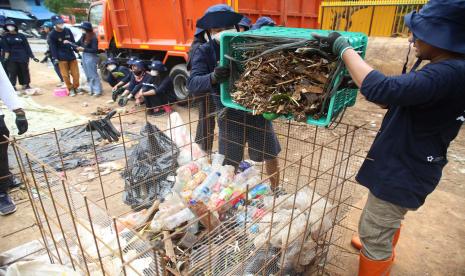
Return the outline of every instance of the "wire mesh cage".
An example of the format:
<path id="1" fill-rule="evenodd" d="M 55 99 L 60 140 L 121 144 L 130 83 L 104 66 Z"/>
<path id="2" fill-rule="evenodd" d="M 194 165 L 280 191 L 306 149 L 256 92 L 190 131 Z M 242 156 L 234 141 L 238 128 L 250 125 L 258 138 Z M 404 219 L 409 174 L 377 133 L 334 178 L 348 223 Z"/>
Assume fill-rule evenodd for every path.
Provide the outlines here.
<path id="1" fill-rule="evenodd" d="M 110 143 L 102 139 L 96 132 L 86 131 L 86 125 L 44 133 L 14 142 L 14 151 L 18 161 L 18 169 L 26 186 L 44 245 L 52 262 L 65 264 L 85 274 L 92 275 L 295 275 L 299 273 L 323 273 L 328 265 L 336 264 L 346 229 L 344 224 L 351 205 L 355 182 L 354 176 L 364 157 L 369 137 L 364 128 L 342 123 L 333 130 L 287 120 L 278 120 L 263 125 L 252 123 L 248 117 L 238 120 L 213 112 L 199 113 L 197 107 L 213 105 L 211 95 L 186 100 L 184 107 L 169 115 L 158 117 L 149 117 L 146 109 L 114 117 L 111 121 L 121 133 L 118 141 Z M 228 144 L 240 149 L 240 160 L 250 159 L 257 173 L 256 181 L 245 182 L 243 190 L 215 202 L 211 196 L 209 203 L 196 204 L 182 193 L 174 195 L 180 168 L 203 159 L 209 167 L 218 150 L 224 152 Z M 157 231 L 153 230 L 153 222 L 171 200 L 190 211 L 196 216 L 169 229 L 164 226 Z M 281 150 L 274 155 L 269 150 L 269 134 L 274 134 Z M 224 163 L 238 168 L 237 157 L 232 159 L 226 154 Z M 240 135 L 221 135 L 224 128 L 234 131 L 241 130 Z M 129 218 L 136 212 L 142 215 L 133 223 Z M 219 120 L 220 130 L 210 121 Z M 265 192 L 260 192 L 265 184 L 269 187 Z M 270 170 L 271 159 L 276 165 Z"/>

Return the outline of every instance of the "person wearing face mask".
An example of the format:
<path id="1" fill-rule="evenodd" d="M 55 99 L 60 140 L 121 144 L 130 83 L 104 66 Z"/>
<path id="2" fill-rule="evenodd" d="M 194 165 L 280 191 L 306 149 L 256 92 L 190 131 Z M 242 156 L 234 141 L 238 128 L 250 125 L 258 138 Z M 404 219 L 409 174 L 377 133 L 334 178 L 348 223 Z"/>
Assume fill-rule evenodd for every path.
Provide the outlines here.
<path id="1" fill-rule="evenodd" d="M 129 100 L 134 99 L 136 95 L 140 90 L 142 86 L 142 83 L 147 82 L 150 77 L 150 75 L 146 73 L 146 70 L 144 62 L 140 60 L 136 60 L 132 66 L 132 72 L 131 79 L 128 84 L 125 90 L 119 97 L 117 101 L 119 106 L 125 106 Z"/>
<path id="2" fill-rule="evenodd" d="M 51 21 L 47 21 L 42 25 L 42 29 L 44 34 L 47 41 L 47 50 L 44 54 L 44 58 L 40 61 L 40 63 L 44 63 L 48 62 L 49 58 L 52 63 L 55 71 L 60 81 L 61 82 L 55 86 L 59 87 L 63 87 L 65 85 L 59 68 L 58 63 L 54 61 L 51 55 L 49 41 L 49 36 L 53 28 L 53 23 L 52 25 Z"/>
<path id="3" fill-rule="evenodd" d="M 132 76 L 132 67 L 134 64 L 134 62 L 138 60 L 138 58 L 134 56 L 133 56 L 128 59 L 127 63 L 128 67 L 122 66 L 122 67 L 126 68 L 121 70 L 123 70 L 127 69 L 129 73 L 125 74 L 126 75 L 117 82 L 113 87 L 112 85 L 112 97 L 113 101 L 116 101 L 116 98 L 120 96 L 128 86 Z"/>
<path id="4" fill-rule="evenodd" d="M 238 25 L 239 25 L 240 32 L 242 32 L 250 30 L 251 26 L 252 26 L 252 22 L 248 17 L 244 16 L 243 17 L 239 23 Z"/>
<path id="5" fill-rule="evenodd" d="M 56 15 L 51 17 L 52 24 L 54 25 L 54 29 L 49 36 L 49 42 L 51 54 L 54 63 L 58 64 L 62 76 L 64 80 L 70 96 L 74 97 L 78 93 L 80 92 L 79 85 L 80 87 L 79 79 L 80 77 L 78 63 L 76 59 L 75 51 L 72 45 L 75 41 L 73 34 L 68 28 L 64 27 L 64 21 L 60 16 Z M 72 82 L 70 81 L 72 76 Z"/>
<path id="6" fill-rule="evenodd" d="M 29 59 L 33 59 L 36 62 L 40 62 L 33 54 L 27 39 L 23 34 L 19 34 L 17 24 L 12 20 L 7 20 L 5 23 L 4 29 L 6 33 L 3 40 L 3 44 L 6 62 L 9 74 L 10 81 L 15 89 L 16 91 L 16 87 L 17 78 L 24 89 L 30 89 Z"/>
<path id="7" fill-rule="evenodd" d="M 105 80 L 111 87 L 115 87 L 119 85 L 119 83 L 123 81 L 128 75 L 130 78 L 131 72 L 128 67 L 124 66 L 118 66 L 117 62 L 114 58 L 110 57 L 104 63 L 104 65 L 109 74 L 108 74 L 106 79 Z"/>
<path id="8" fill-rule="evenodd" d="M 88 82 L 90 87 L 90 94 L 97 97 L 102 94 L 102 86 L 98 72 L 98 66 L 99 58 L 97 54 L 98 52 L 98 41 L 96 36 L 93 30 L 92 23 L 85 21 L 78 27 L 82 29 L 83 34 L 77 44 L 79 46 L 76 48 L 79 52 L 83 52 L 82 59 L 82 65 Z"/>
<path id="9" fill-rule="evenodd" d="M 218 113 L 219 137 L 219 152 L 226 156 L 225 163 L 237 167 L 244 156 L 244 145 L 248 142 L 250 159 L 257 162 L 265 162 L 266 171 L 271 177 L 270 181 L 273 189 L 278 189 L 279 173 L 277 156 L 281 150 L 278 140 L 274 132 L 272 123 L 261 116 L 254 116 L 250 113 L 223 107 L 220 99 L 219 84 L 227 80 L 230 75 L 230 68 L 218 66 L 220 51 L 219 39 L 223 31 L 231 31 L 231 26 L 237 26 L 243 16 L 236 13 L 227 5 L 221 4 L 210 7 L 202 18 L 197 21 L 197 27 L 206 30 L 207 35 L 214 38 L 199 47 L 193 54 L 192 61 L 192 68 L 188 84 L 188 88 L 194 95 L 211 94 L 214 99 L 216 109 Z"/>
<path id="10" fill-rule="evenodd" d="M 175 101 L 176 98 L 174 92 L 174 88 L 172 80 L 169 76 L 168 70 L 164 64 L 160 60 L 156 60 L 151 63 L 149 67 L 150 71 L 150 77 L 147 82 L 142 83 L 142 88 L 137 97 L 140 97 L 145 102 L 147 109 L 148 115 L 155 116 L 159 116 L 172 111 L 171 107 L 167 104 L 170 102 Z"/>

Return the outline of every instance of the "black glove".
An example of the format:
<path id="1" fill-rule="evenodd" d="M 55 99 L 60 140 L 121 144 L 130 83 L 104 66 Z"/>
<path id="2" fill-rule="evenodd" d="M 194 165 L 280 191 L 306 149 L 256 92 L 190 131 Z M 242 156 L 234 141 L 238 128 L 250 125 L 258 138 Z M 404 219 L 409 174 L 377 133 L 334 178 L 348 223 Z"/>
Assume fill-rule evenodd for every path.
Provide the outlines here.
<path id="1" fill-rule="evenodd" d="M 327 37 L 312 33 L 312 35 L 315 39 L 319 41 L 320 45 L 320 48 L 328 53 L 336 55 L 341 58 L 345 50 L 353 48 L 345 37 L 341 36 L 341 34 L 337 32 L 331 32 Z"/>
<path id="2" fill-rule="evenodd" d="M 129 100 L 127 95 L 125 96 L 119 96 L 118 103 L 119 106 L 122 107 L 126 106 Z"/>
<path id="3" fill-rule="evenodd" d="M 39 59 L 38 59 L 35 57 L 34 57 L 31 59 L 35 62 L 40 62 Z"/>
<path id="4" fill-rule="evenodd" d="M 219 83 L 225 82 L 228 79 L 230 75 L 230 71 L 229 67 L 221 66 L 217 66 L 212 74 L 212 78 L 214 84 Z"/>
<path id="5" fill-rule="evenodd" d="M 118 98 L 124 91 L 124 87 L 120 87 L 116 89 L 117 90 L 112 91 L 112 99 L 115 103 L 116 102 Z"/>
<path id="6" fill-rule="evenodd" d="M 15 122 L 18 129 L 18 135 L 21 135 L 27 132 L 28 128 L 28 122 L 27 120 L 24 112 L 17 112 L 16 114 L 16 118 Z"/>

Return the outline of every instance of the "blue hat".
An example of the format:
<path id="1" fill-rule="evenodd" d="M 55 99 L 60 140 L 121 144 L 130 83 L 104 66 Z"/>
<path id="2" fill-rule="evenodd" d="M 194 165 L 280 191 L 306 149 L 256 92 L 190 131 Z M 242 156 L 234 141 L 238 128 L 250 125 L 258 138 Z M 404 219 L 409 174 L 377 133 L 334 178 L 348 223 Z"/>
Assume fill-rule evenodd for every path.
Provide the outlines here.
<path id="1" fill-rule="evenodd" d="M 146 69 L 145 66 L 144 62 L 141 60 L 135 60 L 132 65 L 134 66 L 138 69 L 144 70 Z"/>
<path id="2" fill-rule="evenodd" d="M 159 60 L 155 60 L 149 65 L 149 69 L 158 71 L 163 72 L 167 71 L 168 70 L 166 66 L 160 61 Z"/>
<path id="3" fill-rule="evenodd" d="M 45 21 L 41 27 L 43 27 L 52 28 L 53 26 L 52 22 L 50 21 L 46 21 L 46 23 Z"/>
<path id="4" fill-rule="evenodd" d="M 243 17 L 239 23 L 237 24 L 240 26 L 250 28 L 252 24 L 252 21 L 247 16 L 243 16 Z"/>
<path id="5" fill-rule="evenodd" d="M 65 23 L 63 19 L 64 18 L 60 18 L 62 17 L 58 15 L 55 15 L 51 17 L 51 21 L 53 25 L 62 24 L 64 24 Z"/>
<path id="6" fill-rule="evenodd" d="M 196 30 L 194 34 L 194 36 L 197 36 L 203 33 L 205 30 L 201 28 L 196 28 Z"/>
<path id="7" fill-rule="evenodd" d="M 5 25 L 6 17 L 4 15 L 0 15 L 0 26 L 4 26 Z"/>
<path id="8" fill-rule="evenodd" d="M 465 54 L 465 1 L 461 0 L 431 0 L 422 7 L 419 12 L 413 11 L 405 16 L 405 23 L 415 36 L 417 38 L 435 47 L 451 51 L 457 53 Z"/>
<path id="9" fill-rule="evenodd" d="M 132 58 L 131 56 L 127 62 L 127 65 L 134 65 L 135 62 L 138 61 L 138 58 L 134 56 L 132 56 Z"/>
<path id="10" fill-rule="evenodd" d="M 229 6 L 225 4 L 218 4 L 209 7 L 206 11 L 203 17 L 197 20 L 196 27 L 200 28 L 205 30 L 215 28 L 225 28 L 233 26 L 239 23 L 243 16 L 237 13 Z"/>
<path id="11" fill-rule="evenodd" d="M 93 27 L 91 23 L 87 21 L 84 21 L 77 27 L 83 29 L 87 31 L 93 31 Z"/>
<path id="12" fill-rule="evenodd" d="M 16 22 L 11 19 L 7 19 L 9 20 L 6 20 L 4 26 L 3 25 L 4 30 L 8 31 L 7 28 L 7 26 L 12 26 L 16 27 L 16 30 L 18 30 L 18 28 Z"/>
<path id="13" fill-rule="evenodd" d="M 260 19 L 259 17 L 253 26 L 252 24 L 251 30 L 257 30 L 265 26 L 275 26 L 276 24 L 276 22 L 272 19 L 269 17 L 260 17 Z"/>
<path id="14" fill-rule="evenodd" d="M 115 59 L 111 57 L 107 59 L 103 64 L 105 66 L 107 66 L 111 64 L 117 65 L 117 63 Z"/>

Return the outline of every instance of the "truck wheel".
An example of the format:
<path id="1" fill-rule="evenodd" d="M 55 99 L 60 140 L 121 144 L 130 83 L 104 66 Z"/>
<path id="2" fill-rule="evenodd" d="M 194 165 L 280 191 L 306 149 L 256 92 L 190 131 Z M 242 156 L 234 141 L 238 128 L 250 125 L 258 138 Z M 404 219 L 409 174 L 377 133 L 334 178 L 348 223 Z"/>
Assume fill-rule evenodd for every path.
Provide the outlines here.
<path id="1" fill-rule="evenodd" d="M 170 77 L 171 77 L 173 81 L 174 91 L 178 101 L 186 100 L 189 96 L 189 92 L 187 88 L 187 83 L 189 75 L 189 73 L 187 69 L 186 64 L 179 64 L 175 66 L 174 66 L 170 72 Z M 188 103 L 185 103 L 181 105 L 185 105 Z"/>

